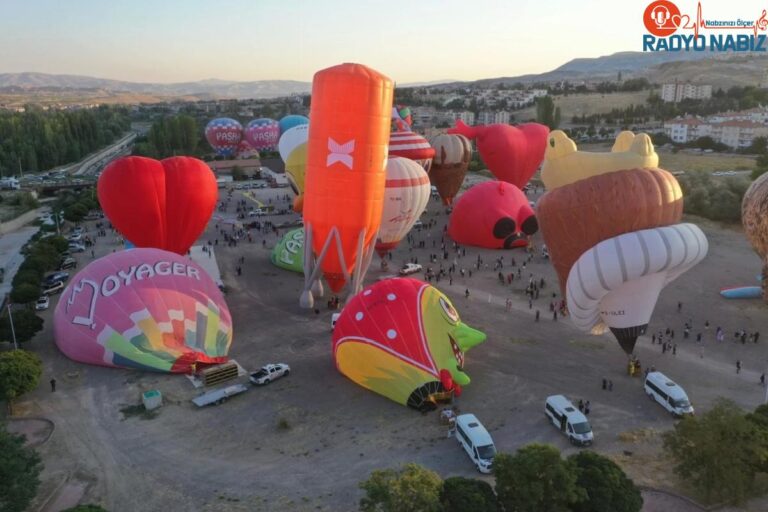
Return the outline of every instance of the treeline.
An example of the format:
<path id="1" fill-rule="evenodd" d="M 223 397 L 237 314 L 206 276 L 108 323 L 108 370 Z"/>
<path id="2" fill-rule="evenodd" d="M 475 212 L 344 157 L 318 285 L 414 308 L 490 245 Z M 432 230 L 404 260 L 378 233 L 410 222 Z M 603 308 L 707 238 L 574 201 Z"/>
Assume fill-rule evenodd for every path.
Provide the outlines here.
<path id="1" fill-rule="evenodd" d="M 23 172 L 46 170 L 82 159 L 86 155 L 107 145 L 118 138 L 129 129 L 130 123 L 127 112 L 124 108 L 104 107 L 71 111 L 44 110 L 34 106 L 27 106 L 25 112 L 10 112 L 0 111 L 0 171 L 5 176 L 17 173 L 20 165 Z"/>
<path id="2" fill-rule="evenodd" d="M 746 178 L 737 176 L 718 179 L 713 179 L 709 173 L 701 172 L 680 175 L 678 179 L 684 196 L 684 212 L 704 217 L 715 221 L 732 222 L 740 222 L 741 216 L 741 204 L 743 196 L 749 186 L 750 182 Z"/>
<path id="3" fill-rule="evenodd" d="M 137 140 L 134 150 L 135 155 L 157 158 L 164 158 L 176 155 L 196 156 L 199 148 L 206 147 L 201 144 L 202 130 L 194 118 L 185 114 L 165 117 L 153 123 L 146 137 Z"/>

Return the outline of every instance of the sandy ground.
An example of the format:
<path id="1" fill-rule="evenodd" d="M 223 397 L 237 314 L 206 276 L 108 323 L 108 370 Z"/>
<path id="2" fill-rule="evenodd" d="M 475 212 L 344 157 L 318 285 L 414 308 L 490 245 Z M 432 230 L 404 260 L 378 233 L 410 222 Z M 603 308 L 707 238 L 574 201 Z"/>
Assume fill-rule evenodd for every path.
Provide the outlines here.
<path id="1" fill-rule="evenodd" d="M 113 512 L 147 510 L 229 511 L 278 510 L 355 510 L 361 494 L 356 485 L 373 470 L 416 461 L 444 475 L 478 476 L 466 455 L 446 433 L 435 414 L 422 415 L 362 389 L 336 372 L 330 356 L 330 310 L 316 315 L 297 307 L 303 278 L 270 265 L 269 254 L 278 237 L 256 234 L 254 242 L 226 248 L 220 241 L 216 253 L 234 321 L 235 336 L 230 355 L 249 370 L 270 362 L 287 362 L 293 369 L 290 377 L 239 396 L 218 407 L 197 410 L 189 401 L 196 393 L 185 377 L 84 366 L 64 358 L 52 343 L 51 310 L 44 312 L 45 329 L 29 346 L 42 355 L 46 369 L 40 388 L 18 404 L 18 414 L 51 418 L 57 426 L 52 438 L 40 448 L 45 464 L 40 501 L 58 496 L 54 490 L 64 482 L 85 488 L 84 502 L 100 503 Z M 502 287 L 492 269 L 495 258 L 504 253 L 507 273 L 512 256 L 522 262 L 522 251 L 498 252 L 468 248 L 458 265 L 469 269 L 479 253 L 490 266 L 467 278 L 438 284 L 453 300 L 464 321 L 488 333 L 487 342 L 469 352 L 466 368 L 473 380 L 457 403 L 462 412 L 474 412 L 488 427 L 499 450 L 511 452 L 530 442 L 552 443 L 568 455 L 576 450 L 544 419 L 544 397 L 556 393 L 591 401 L 596 450 L 618 459 L 638 483 L 667 489 L 678 485 L 660 451 L 659 433 L 672 428 L 675 420 L 643 394 L 641 380 L 626 376 L 624 353 L 610 337 L 594 337 L 577 331 L 566 318 L 553 321 L 547 307 L 556 279 L 550 263 L 537 257 L 525 271 L 547 280 L 545 291 L 530 310 L 522 292 L 527 279 Z M 665 354 L 647 338 L 640 339 L 637 352 L 644 365 L 654 365 L 685 387 L 698 411 L 705 411 L 722 395 L 749 409 L 762 403 L 764 391 L 757 381 L 767 365 L 768 318 L 760 301 L 724 301 L 717 293 L 725 285 L 753 285 L 761 264 L 740 231 L 700 222 L 711 242 L 708 259 L 666 288 L 659 299 L 649 333 L 671 326 L 677 332 L 678 355 Z M 430 252 L 438 252 L 446 215 L 437 201 L 431 201 L 423 220 L 437 219 L 437 228 L 416 234 L 428 248 L 410 251 L 405 243 L 393 253 L 392 268 L 415 256 L 426 263 Z M 125 417 L 119 410 L 139 402 L 141 391 L 161 389 L 166 403 L 155 418 Z M 682 340 L 683 322 L 689 318 L 705 336 L 701 355 L 692 340 Z M 732 333 L 742 327 L 764 333 L 758 345 L 732 342 Z M 686 510 L 680 505 L 667 505 L 668 498 L 648 495 L 647 511 Z M 96 257 L 118 249 L 112 236 L 98 239 Z M 286 190 L 256 190 L 255 194 L 263 203 Z M 714 328 L 720 324 L 730 336 L 721 344 L 714 342 Z M 385 274 L 375 261 L 366 280 L 370 282 Z M 614 380 L 613 392 L 601 391 L 601 378 Z M 619 439 L 619 433 L 654 431 L 647 435 Z M 212 223 L 200 241 L 218 238 Z M 246 257 L 241 278 L 235 275 L 239 257 Z M 47 382 L 54 375 L 58 381 L 57 393 L 51 393 Z M 81 269 L 90 259 L 90 252 L 78 256 Z M 542 322 L 534 323 L 534 309 L 542 310 Z M 743 360 L 744 370 L 736 375 L 735 360 Z M 505 299 L 513 298 L 513 311 L 505 311 Z M 683 313 L 677 313 L 676 302 L 683 301 Z M 466 287 L 472 291 L 471 299 L 463 298 Z M 234 200 L 226 215 L 234 217 Z M 283 419 L 290 428 L 277 427 Z"/>

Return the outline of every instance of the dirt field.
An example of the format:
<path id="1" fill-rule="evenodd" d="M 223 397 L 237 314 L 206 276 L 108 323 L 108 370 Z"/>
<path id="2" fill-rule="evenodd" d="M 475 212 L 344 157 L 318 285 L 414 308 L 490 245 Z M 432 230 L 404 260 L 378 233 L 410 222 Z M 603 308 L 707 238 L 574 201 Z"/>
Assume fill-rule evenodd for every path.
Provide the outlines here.
<path id="1" fill-rule="evenodd" d="M 732 154 L 724 154 L 708 153 L 696 154 L 684 152 L 674 153 L 656 148 L 660 158 L 660 166 L 665 169 L 672 171 L 699 172 L 734 171 L 747 171 L 751 172 L 754 168 L 756 163 L 755 157 Z"/>
<path id="2" fill-rule="evenodd" d="M 587 115 L 610 112 L 613 108 L 625 108 L 632 104 L 637 105 L 644 105 L 649 95 L 649 91 L 639 91 L 637 92 L 621 92 L 606 94 L 595 93 L 563 95 L 553 96 L 555 107 L 560 107 L 563 123 L 570 124 L 571 118 L 575 115 Z M 516 120 L 522 121 L 536 118 L 536 108 L 535 106 L 513 112 Z"/>
<path id="3" fill-rule="evenodd" d="M 198 410 L 189 401 L 197 393 L 185 377 L 84 366 L 66 359 L 53 345 L 51 325 L 52 309 L 44 312 L 45 330 L 29 345 L 44 358 L 43 384 L 18 404 L 19 414 L 50 418 L 56 425 L 51 439 L 39 448 L 46 464 L 38 507 L 48 500 L 47 511 L 84 491 L 83 502 L 100 503 L 113 512 L 147 510 L 230 511 L 355 511 L 360 495 L 357 484 L 373 470 L 413 461 L 438 471 L 443 476 L 478 476 L 465 454 L 440 426 L 436 413 L 422 415 L 354 385 L 335 370 L 330 355 L 330 310 L 316 315 L 297 307 L 302 278 L 270 265 L 268 257 L 277 237 L 256 235 L 254 243 L 216 249 L 236 332 L 230 355 L 251 371 L 268 362 L 289 362 L 292 376 L 241 395 L 220 406 Z M 596 450 L 616 458 L 641 484 L 672 489 L 678 484 L 659 455 L 658 435 L 637 435 L 648 428 L 660 433 L 672 427 L 675 420 L 644 395 L 640 379 L 626 376 L 624 353 L 609 336 L 595 337 L 577 331 L 567 318 L 553 322 L 548 306 L 556 279 L 550 264 L 537 256 L 524 271 L 547 281 L 545 291 L 530 309 L 522 291 L 528 279 L 515 280 L 512 286 L 500 285 L 492 266 L 499 252 L 469 248 L 457 266 L 470 268 L 479 253 L 492 268 L 475 271 L 473 277 L 436 285 L 451 297 L 465 322 L 488 333 L 487 341 L 468 353 L 466 368 L 473 380 L 457 403 L 461 411 L 475 413 L 489 429 L 499 450 L 511 452 L 529 442 L 552 443 L 568 454 L 577 450 L 544 419 L 544 397 L 556 393 L 591 401 Z M 662 291 L 648 333 L 669 327 L 677 331 L 678 355 L 664 354 L 645 337 L 638 344 L 637 354 L 645 366 L 653 365 L 683 385 L 698 411 L 706 411 L 719 396 L 727 396 L 749 410 L 762 402 L 764 392 L 757 380 L 766 367 L 768 322 L 765 305 L 758 301 L 725 301 L 717 293 L 725 285 L 753 285 L 761 263 L 739 230 L 702 222 L 711 247 L 706 260 Z M 437 219 L 437 227 L 415 234 L 428 247 L 410 252 L 406 243 L 395 251 L 393 267 L 416 255 L 422 264 L 431 252 L 439 252 L 441 233 L 447 218 L 439 203 L 432 200 L 423 220 Z M 120 410 L 138 403 L 141 391 L 161 389 L 166 403 L 156 417 L 126 416 Z M 713 341 L 716 325 L 731 333 L 740 328 L 764 333 L 759 345 Z M 690 319 L 704 335 L 703 350 L 681 337 L 683 322 Z M 668 498 L 649 495 L 647 510 L 688 510 L 681 507 L 664 508 Z M 97 257 L 117 249 L 112 237 L 98 239 Z M 505 272 L 514 272 L 509 260 L 523 261 L 522 251 L 505 251 Z M 366 280 L 371 283 L 383 274 L 375 261 Z M 263 203 L 276 196 L 272 190 L 255 191 Z M 601 391 L 601 378 L 614 380 L 613 392 Z M 47 383 L 52 375 L 58 379 L 57 393 L 51 393 Z M 239 257 L 246 256 L 241 278 L 235 275 Z M 212 224 L 201 241 L 217 238 Z M 736 375 L 735 359 L 743 360 L 744 370 Z M 513 299 L 513 311 L 505 311 L 505 299 Z M 542 322 L 533 322 L 536 309 L 542 311 Z M 80 255 L 81 269 L 91 257 Z M 683 301 L 683 313 L 677 313 L 676 302 Z M 651 462 L 659 471 L 648 471 Z M 234 204 L 226 215 L 234 216 Z M 713 326 L 705 331 L 705 319 Z"/>

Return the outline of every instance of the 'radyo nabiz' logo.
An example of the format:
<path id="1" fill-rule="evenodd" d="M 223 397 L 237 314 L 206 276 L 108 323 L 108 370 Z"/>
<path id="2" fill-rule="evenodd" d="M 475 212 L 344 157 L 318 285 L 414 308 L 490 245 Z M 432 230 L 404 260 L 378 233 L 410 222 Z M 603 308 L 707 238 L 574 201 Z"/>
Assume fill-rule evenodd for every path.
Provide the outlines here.
<path id="1" fill-rule="evenodd" d="M 767 51 L 766 32 L 768 28 L 768 18 L 765 8 L 759 16 L 752 16 L 723 19 L 706 17 L 701 2 L 698 2 L 695 16 L 683 13 L 676 4 L 668 0 L 655 0 L 646 7 L 643 16 L 643 23 L 648 33 L 643 35 L 643 51 L 706 51 L 763 52 Z"/>

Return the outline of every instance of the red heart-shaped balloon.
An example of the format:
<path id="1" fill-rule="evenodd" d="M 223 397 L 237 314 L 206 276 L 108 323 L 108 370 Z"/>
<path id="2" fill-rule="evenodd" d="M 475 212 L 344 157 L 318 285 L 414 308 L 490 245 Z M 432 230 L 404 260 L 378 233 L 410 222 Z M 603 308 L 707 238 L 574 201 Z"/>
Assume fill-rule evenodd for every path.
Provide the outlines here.
<path id="1" fill-rule="evenodd" d="M 448 130 L 448 133 L 460 134 L 472 139 L 476 139 L 477 148 L 484 163 L 497 179 L 508 182 L 520 188 L 525 186 L 543 160 L 546 147 L 549 130 L 547 126 L 536 123 L 528 123 L 517 126 L 502 124 L 483 125 L 470 127 L 459 120 L 454 128 Z"/>
<path id="2" fill-rule="evenodd" d="M 216 179 L 209 167 L 199 159 L 188 157 L 172 157 L 161 161 L 142 157 L 124 157 L 109 164 L 100 176 L 97 186 L 99 201 L 105 213 L 115 227 L 125 238 L 138 247 L 154 247 L 184 255 L 204 229 L 212 214 L 218 198 Z"/>

